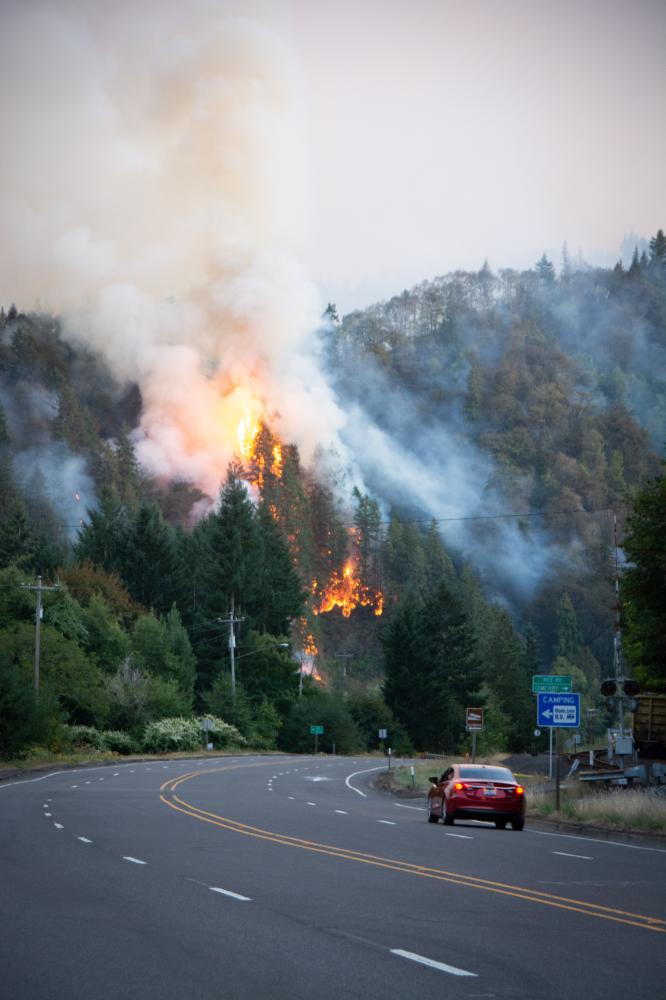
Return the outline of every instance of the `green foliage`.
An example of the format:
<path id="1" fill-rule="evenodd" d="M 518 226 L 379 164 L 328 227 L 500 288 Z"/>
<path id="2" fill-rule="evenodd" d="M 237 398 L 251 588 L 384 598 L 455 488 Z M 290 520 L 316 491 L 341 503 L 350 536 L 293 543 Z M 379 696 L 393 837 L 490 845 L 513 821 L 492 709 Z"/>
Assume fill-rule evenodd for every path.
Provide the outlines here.
<path id="1" fill-rule="evenodd" d="M 159 719 L 148 724 L 143 731 L 143 750 L 150 752 L 164 752 L 193 751 L 203 748 L 207 742 L 212 742 L 218 748 L 234 745 L 240 746 L 245 742 L 238 730 L 221 719 L 209 716 L 212 727 L 206 734 L 202 727 L 203 718 L 186 718 L 181 716 Z"/>
<path id="2" fill-rule="evenodd" d="M 64 637 L 52 627 L 45 625 L 41 630 L 40 702 L 42 689 L 46 699 L 55 699 L 61 710 L 71 721 L 83 724 L 93 724 L 103 718 L 105 705 L 104 692 L 101 673 L 75 642 Z M 19 622 L 13 627 L 0 630 L 0 655 L 4 654 L 18 664 L 26 682 L 33 677 L 34 663 L 35 633 L 34 626 Z"/>
<path id="3" fill-rule="evenodd" d="M 281 749 L 291 752 L 303 753 L 312 752 L 314 745 L 314 736 L 310 734 L 310 725 L 323 725 L 325 731 L 318 738 L 318 748 L 321 752 L 332 753 L 334 748 L 337 754 L 353 754 L 363 750 L 363 738 L 343 700 L 339 697 L 321 692 L 316 692 L 309 696 L 303 696 L 294 703 L 279 734 L 278 744 Z"/>
<path id="4" fill-rule="evenodd" d="M 165 522 L 159 509 L 155 503 L 142 503 L 128 524 L 125 556 L 120 567 L 121 576 L 133 600 L 158 613 L 165 613 L 171 606 L 174 597 L 172 581 L 176 565 L 175 545 L 172 531 Z"/>
<path id="5" fill-rule="evenodd" d="M 243 735 L 249 739 L 252 733 L 254 717 L 253 707 L 245 692 L 243 685 L 237 681 L 235 693 L 235 698 L 232 694 L 231 678 L 227 672 L 218 672 L 210 688 L 203 693 L 202 700 L 206 708 L 214 715 L 225 718 L 239 730 Z"/>
<path id="6" fill-rule="evenodd" d="M 171 717 L 161 719 L 148 723 L 143 731 L 142 744 L 144 750 L 148 752 L 164 752 L 191 751 L 201 749 L 205 744 L 204 733 L 198 721 L 192 718 L 178 717 Z"/>
<path id="7" fill-rule="evenodd" d="M 397 717 L 405 726 L 416 749 L 440 752 L 456 749 L 464 735 L 465 706 L 478 703 L 479 691 L 483 678 L 473 629 L 460 601 L 446 582 L 442 581 L 432 596 L 424 603 L 406 599 L 398 610 L 387 630 L 384 641 L 386 664 L 385 699 Z"/>
<path id="8" fill-rule="evenodd" d="M 143 615 L 135 623 L 131 637 L 131 644 L 133 659 L 140 670 L 157 678 L 174 682 L 185 698 L 192 698 L 195 662 L 187 634 L 182 625 L 178 611 L 174 608 L 165 619 L 160 620 L 151 615 Z"/>
<path id="9" fill-rule="evenodd" d="M 0 647 L 0 758 L 11 758 L 21 755 L 31 744 L 47 742 L 57 715 L 57 707 L 45 691 L 37 702 L 32 683 L 14 657 L 4 649 Z"/>
<path id="10" fill-rule="evenodd" d="M 623 545 L 629 563 L 622 576 L 622 594 L 624 610 L 624 651 L 635 672 L 636 677 L 647 687 L 666 684 L 666 530 L 666 475 L 662 475 L 648 482 L 633 498 L 633 512 L 628 521 L 627 531 Z"/>
<path id="11" fill-rule="evenodd" d="M 380 729 L 387 729 L 387 736 L 384 746 L 390 746 L 395 753 L 401 756 L 409 756 L 414 752 L 412 744 L 405 728 L 397 719 L 382 697 L 378 694 L 367 694 L 357 693 L 348 698 L 346 704 L 350 714 L 363 738 L 366 750 L 371 751 L 379 749 L 382 744 L 378 734 Z"/>

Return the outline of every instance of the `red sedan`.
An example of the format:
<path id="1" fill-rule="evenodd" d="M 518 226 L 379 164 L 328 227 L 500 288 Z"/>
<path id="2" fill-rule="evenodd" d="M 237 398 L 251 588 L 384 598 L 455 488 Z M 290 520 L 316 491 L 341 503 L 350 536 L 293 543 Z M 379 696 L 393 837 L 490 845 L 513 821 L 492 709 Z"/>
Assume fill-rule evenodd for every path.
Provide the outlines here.
<path id="1" fill-rule="evenodd" d="M 523 830 L 525 814 L 525 794 L 523 786 L 519 784 L 510 770 L 501 766 L 464 763 L 451 766 L 439 777 L 429 777 L 432 786 L 428 794 L 428 821 L 434 823 L 442 819 L 445 825 L 452 825 L 455 819 L 470 819 L 494 821 L 497 829 L 504 829 L 509 822 L 514 830 Z"/>

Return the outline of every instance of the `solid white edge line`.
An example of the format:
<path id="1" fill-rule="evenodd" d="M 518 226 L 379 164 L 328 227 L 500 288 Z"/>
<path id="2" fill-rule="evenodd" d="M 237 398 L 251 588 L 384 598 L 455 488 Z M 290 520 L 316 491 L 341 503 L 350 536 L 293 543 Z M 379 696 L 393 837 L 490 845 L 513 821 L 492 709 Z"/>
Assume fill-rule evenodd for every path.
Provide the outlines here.
<path id="1" fill-rule="evenodd" d="M 391 954 L 411 960 L 426 966 L 432 968 L 457 976 L 472 977 L 478 977 L 478 974 L 451 966 L 401 949 L 391 949 Z"/>
<path id="2" fill-rule="evenodd" d="M 352 778 L 360 774 L 368 773 L 380 770 L 386 770 L 386 766 L 382 764 L 382 766 L 361 770 L 351 773 L 345 780 L 345 785 L 355 792 L 363 797 L 367 797 L 367 794 L 349 783 Z"/>
<path id="3" fill-rule="evenodd" d="M 397 803 L 393 803 L 395 807 L 401 808 L 410 809 L 418 811 L 425 811 L 426 806 L 415 806 L 404 804 Z"/>
<path id="4" fill-rule="evenodd" d="M 218 893 L 240 901 L 252 901 L 251 898 L 234 892 L 217 887 L 209 887 L 210 891 Z"/>
<path id="5" fill-rule="evenodd" d="M 130 856 L 123 856 L 123 860 L 140 865 L 145 865 L 148 863 L 144 861 Z"/>
<path id="6" fill-rule="evenodd" d="M 453 837 L 461 839 L 475 839 L 474 837 L 467 835 L 463 835 L 449 832 L 445 834 L 446 836 Z"/>
<path id="7" fill-rule="evenodd" d="M 556 855 L 574 858 L 588 860 L 593 860 L 593 857 L 589 856 L 584 856 L 570 853 L 566 852 L 552 851 L 549 853 Z"/>

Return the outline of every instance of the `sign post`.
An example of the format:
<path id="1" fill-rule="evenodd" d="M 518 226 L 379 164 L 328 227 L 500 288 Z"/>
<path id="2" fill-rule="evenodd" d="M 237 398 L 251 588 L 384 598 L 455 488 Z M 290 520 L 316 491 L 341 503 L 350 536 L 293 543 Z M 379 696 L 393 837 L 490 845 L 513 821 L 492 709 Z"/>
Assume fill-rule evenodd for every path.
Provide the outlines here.
<path id="1" fill-rule="evenodd" d="M 466 730 L 472 734 L 472 762 L 475 763 L 476 753 L 476 732 L 483 731 L 484 725 L 484 709 L 480 708 L 466 707 Z"/>
<path id="2" fill-rule="evenodd" d="M 550 741 L 549 778 L 552 778 L 552 755 L 553 729 L 555 729 L 556 747 L 556 810 L 559 811 L 560 801 L 559 748 L 559 728 L 580 728 L 580 693 L 562 693 L 540 692 L 537 695 L 537 727 L 550 726 Z"/>
<path id="3" fill-rule="evenodd" d="M 310 725 L 310 733 L 314 735 L 315 739 L 314 748 L 315 756 L 318 752 L 318 736 L 324 732 L 324 727 L 321 725 Z"/>

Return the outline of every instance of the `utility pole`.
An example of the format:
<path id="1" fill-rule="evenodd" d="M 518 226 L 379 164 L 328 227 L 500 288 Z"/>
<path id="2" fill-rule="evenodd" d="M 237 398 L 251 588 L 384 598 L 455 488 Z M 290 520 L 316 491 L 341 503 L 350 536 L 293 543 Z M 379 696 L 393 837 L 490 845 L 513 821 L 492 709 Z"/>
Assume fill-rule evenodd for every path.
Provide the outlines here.
<path id="1" fill-rule="evenodd" d="M 31 590 L 36 592 L 36 617 L 34 667 L 34 679 L 35 699 L 39 700 L 40 676 L 41 629 L 41 621 L 43 612 L 42 601 L 42 595 L 43 591 L 53 591 L 59 589 L 59 585 L 47 586 L 43 585 L 41 575 L 37 575 L 37 585 L 23 584 L 20 585 L 21 589 Z"/>
<path id="2" fill-rule="evenodd" d="M 230 655 L 231 671 L 232 701 L 235 701 L 236 688 L 235 667 L 235 652 L 236 642 L 234 626 L 241 623 L 245 620 L 244 617 L 234 617 L 235 595 L 231 595 L 231 609 L 228 617 L 224 619 L 218 619 L 221 623 L 228 624 L 230 628 L 229 635 L 228 646 Z"/>
<path id="3" fill-rule="evenodd" d="M 347 661 L 353 659 L 355 654 L 347 650 L 343 650 L 335 654 L 335 658 L 343 661 L 343 677 L 346 678 L 347 674 Z"/>

